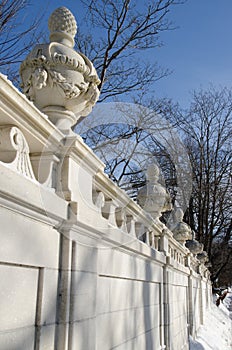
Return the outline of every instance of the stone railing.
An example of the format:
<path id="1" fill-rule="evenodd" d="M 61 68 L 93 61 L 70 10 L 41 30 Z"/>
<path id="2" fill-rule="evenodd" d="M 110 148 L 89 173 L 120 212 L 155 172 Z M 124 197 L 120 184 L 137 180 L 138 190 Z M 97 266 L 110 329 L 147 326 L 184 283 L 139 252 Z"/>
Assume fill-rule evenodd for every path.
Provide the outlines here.
<path id="1" fill-rule="evenodd" d="M 120 189 L 102 172 L 98 172 L 94 177 L 93 188 L 93 202 L 97 207 L 102 216 L 107 220 L 109 224 L 120 229 L 124 232 L 131 236 L 139 239 L 145 242 L 150 246 L 155 247 L 155 240 L 156 242 L 156 248 L 158 251 L 157 239 L 154 238 L 161 234 L 163 227 L 162 223 L 153 221 L 148 213 L 145 212 L 134 200 L 130 199 L 124 191 Z"/>
<path id="2" fill-rule="evenodd" d="M 106 350 L 122 342 L 130 342 L 129 338 L 133 337 L 133 349 L 145 349 L 147 345 L 142 345 L 139 334 L 143 334 L 143 343 L 160 344 L 154 348 L 180 349 L 171 344 L 179 335 L 177 317 L 182 319 L 181 324 L 186 324 L 186 330 L 182 330 L 183 335 L 180 341 L 184 349 L 188 348 L 187 325 L 190 321 L 193 336 L 203 320 L 204 309 L 195 314 L 192 309 L 196 308 L 194 297 L 172 302 L 172 294 L 186 290 L 186 295 L 197 295 L 198 305 L 210 305 L 206 301 L 202 302 L 201 282 L 195 285 L 195 281 L 204 281 L 206 288 L 210 288 L 208 271 L 200 261 L 190 253 L 188 249 L 173 237 L 173 233 L 160 222 L 158 217 L 154 217 L 131 199 L 104 174 L 104 166 L 100 161 L 77 135 L 65 135 L 55 126 L 2 76 L 0 76 L 1 96 L 0 108 L 1 118 L 0 134 L 1 200 L 3 220 L 0 255 L 1 265 L 0 273 L 4 275 L 9 272 L 11 276 L 2 288 L 2 301 L 8 306 L 9 324 L 3 322 L 0 338 L 0 346 L 5 349 L 10 349 L 6 344 L 14 342 L 18 348 L 29 349 L 29 343 L 38 344 L 46 344 L 51 349 L 91 349 L 96 346 Z M 112 339 L 111 322 L 122 322 L 124 328 L 129 326 L 131 317 L 140 317 L 141 330 L 136 326 L 127 334 L 120 333 Z M 127 305 L 131 305 L 121 321 L 110 309 L 114 306 L 118 310 L 124 310 L 123 302 L 120 298 L 121 284 L 123 284 L 123 294 L 131 295 Z M 27 313 L 36 323 L 31 322 L 28 329 L 26 319 L 16 323 L 16 313 L 21 313 L 19 305 L 25 305 L 22 301 L 21 292 L 27 300 Z M 13 310 L 7 301 L 9 290 L 13 290 L 17 307 Z M 176 304 L 192 311 L 191 316 L 172 311 Z M 159 315 L 156 322 L 143 323 L 143 317 L 154 317 L 153 313 Z M 143 309 L 144 316 L 134 315 L 135 306 Z M 16 283 L 15 274 L 26 281 L 21 286 Z M 107 308 L 102 299 L 107 294 L 111 301 Z M 102 321 L 110 337 L 108 339 L 100 326 Z M 85 302 L 85 294 L 78 295 L 83 290 L 92 295 Z M 152 330 L 152 336 L 147 337 L 147 326 Z M 92 333 L 91 344 L 87 335 L 91 327 Z M 147 299 L 147 295 L 155 293 L 153 301 Z M 17 327 L 25 327 L 23 332 L 18 332 Z M 89 326 L 85 326 L 87 317 L 90 317 Z M 194 279 L 189 285 L 188 280 L 189 276 Z M 192 294 L 188 291 L 192 284 L 193 288 Z M 154 301 L 158 309 L 154 311 Z M 133 297 L 136 289 L 138 295 Z M 134 299 L 135 305 L 130 304 Z"/>
<path id="3" fill-rule="evenodd" d="M 181 246 L 173 239 L 169 239 L 168 250 L 168 251 L 170 258 L 171 259 L 175 262 L 184 266 L 186 265 L 186 256 L 188 252 L 186 248 Z"/>

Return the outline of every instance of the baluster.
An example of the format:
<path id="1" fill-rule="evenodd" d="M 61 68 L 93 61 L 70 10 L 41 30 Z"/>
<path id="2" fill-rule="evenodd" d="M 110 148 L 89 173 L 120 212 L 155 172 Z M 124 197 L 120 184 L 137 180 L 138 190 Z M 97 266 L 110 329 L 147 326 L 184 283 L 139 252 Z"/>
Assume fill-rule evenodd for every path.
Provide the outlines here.
<path id="1" fill-rule="evenodd" d="M 134 217 L 131 215 L 127 215 L 127 230 L 130 236 L 137 238 L 136 231 L 136 223 Z"/>
<path id="2" fill-rule="evenodd" d="M 105 197 L 103 193 L 104 192 L 96 191 L 98 190 L 93 190 L 92 195 L 92 201 L 93 203 L 96 207 L 99 212 L 102 213 L 102 208 L 104 207 L 105 203 Z"/>
<path id="3" fill-rule="evenodd" d="M 107 198 L 105 201 L 104 206 L 102 208 L 102 215 L 107 219 L 109 224 L 113 226 L 117 226 L 116 219 L 116 213 L 115 215 L 116 206 L 112 199 Z"/>
<path id="4" fill-rule="evenodd" d="M 127 232 L 128 232 L 127 229 L 127 220 L 125 208 L 116 208 L 115 215 L 116 219 L 116 223 L 117 225 L 122 231 Z"/>

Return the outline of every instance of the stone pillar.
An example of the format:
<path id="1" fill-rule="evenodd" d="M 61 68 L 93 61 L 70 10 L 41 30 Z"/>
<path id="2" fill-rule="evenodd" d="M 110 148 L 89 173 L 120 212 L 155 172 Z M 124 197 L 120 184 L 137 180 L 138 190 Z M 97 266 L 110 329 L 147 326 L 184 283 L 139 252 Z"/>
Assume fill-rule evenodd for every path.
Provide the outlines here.
<path id="1" fill-rule="evenodd" d="M 164 342 L 166 346 L 165 350 L 171 350 L 170 346 L 171 338 L 170 320 L 169 293 L 169 277 L 168 264 L 166 264 L 163 269 L 163 291 L 164 295 L 163 299 L 164 303 L 163 303 L 164 323 Z"/>
<path id="2" fill-rule="evenodd" d="M 194 337 L 195 333 L 194 320 L 194 314 L 193 310 L 194 306 L 193 289 L 193 280 L 192 271 L 190 271 L 190 274 L 188 278 L 188 296 L 189 314 L 188 316 L 189 320 L 189 331 L 190 335 Z"/>
<path id="3" fill-rule="evenodd" d="M 67 8 L 62 7 L 55 10 L 49 18 L 50 44 L 37 44 L 21 64 L 20 71 L 23 91 L 29 100 L 33 102 L 37 108 L 45 114 L 63 136 L 62 140 L 55 150 L 48 138 L 46 150 L 42 153 L 33 156 L 33 165 L 37 174 L 37 178 L 48 187 L 54 188 L 57 194 L 69 203 L 67 219 L 61 226 L 56 228 L 60 235 L 59 270 L 57 304 L 56 350 L 69 350 L 72 339 L 72 325 L 73 321 L 72 298 L 76 293 L 72 290 L 75 288 L 72 276 L 76 263 L 75 243 L 72 237 L 72 227 L 77 221 L 77 202 L 86 200 L 88 204 L 92 202 L 92 176 L 80 164 L 89 154 L 88 149 L 85 154 L 78 154 L 81 137 L 73 133 L 71 128 L 81 119 L 90 113 L 99 96 L 99 91 L 97 87 L 100 82 L 97 73 L 90 60 L 84 55 L 73 49 L 77 26 L 74 16 Z M 80 198 L 80 185 L 84 188 L 85 198 Z M 97 167 L 99 162 L 95 161 Z"/>
<path id="4" fill-rule="evenodd" d="M 170 236 L 168 235 L 168 231 L 169 230 L 165 229 L 162 231 L 162 235 L 160 237 L 160 251 L 164 252 L 164 253 L 167 257 L 169 253 L 168 250 L 168 241 Z"/>
<path id="5" fill-rule="evenodd" d="M 160 283 L 160 320 L 160 350 L 166 349 L 165 338 L 165 327 L 166 323 L 165 316 L 165 312 L 166 300 L 164 295 L 166 291 L 166 287 L 164 287 L 164 282 L 162 283 Z M 163 279 L 164 277 L 164 272 L 163 274 Z"/>
<path id="6" fill-rule="evenodd" d="M 68 237 L 68 232 L 63 231 L 61 235 L 60 255 L 60 259 L 59 278 L 58 285 L 57 308 L 58 312 L 57 314 L 57 318 L 56 337 L 55 342 L 57 350 L 68 350 L 69 335 L 70 301 L 71 276 L 72 258 L 72 241 Z"/>

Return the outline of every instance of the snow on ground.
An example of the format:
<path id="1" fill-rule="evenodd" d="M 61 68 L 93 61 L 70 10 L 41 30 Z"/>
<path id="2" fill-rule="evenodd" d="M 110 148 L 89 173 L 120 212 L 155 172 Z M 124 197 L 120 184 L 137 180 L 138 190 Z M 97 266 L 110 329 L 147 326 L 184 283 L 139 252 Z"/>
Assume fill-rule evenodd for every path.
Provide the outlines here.
<path id="1" fill-rule="evenodd" d="M 200 327 L 195 340 L 190 337 L 190 350 L 232 350 L 232 290 L 227 295 L 223 302 L 217 307 L 215 304 L 215 302 L 207 312 L 204 325 Z"/>

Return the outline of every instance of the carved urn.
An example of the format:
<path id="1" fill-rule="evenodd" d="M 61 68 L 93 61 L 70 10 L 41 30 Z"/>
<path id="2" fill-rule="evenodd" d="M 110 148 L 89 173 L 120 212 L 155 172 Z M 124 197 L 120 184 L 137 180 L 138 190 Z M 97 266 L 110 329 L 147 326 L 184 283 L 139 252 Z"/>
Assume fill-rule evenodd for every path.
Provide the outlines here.
<path id="1" fill-rule="evenodd" d="M 203 264 L 207 262 L 208 262 L 209 258 L 208 260 L 208 255 L 206 251 L 202 251 L 201 253 L 197 254 L 197 259 Z"/>
<path id="2" fill-rule="evenodd" d="M 175 214 L 175 223 L 172 228 L 173 236 L 180 244 L 184 245 L 184 244 L 186 240 L 190 240 L 192 237 L 192 235 L 191 228 L 184 222 L 183 221 L 184 214 L 181 208 L 177 208 L 175 211 L 174 216 Z"/>
<path id="3" fill-rule="evenodd" d="M 170 195 L 166 189 L 158 182 L 159 176 L 160 171 L 158 166 L 154 164 L 148 166 L 146 174 L 147 182 L 145 186 L 138 192 L 137 201 L 139 205 L 155 219 L 159 219 L 163 212 L 170 211 L 172 207 Z"/>
<path id="4" fill-rule="evenodd" d="M 22 63 L 20 69 L 20 73 L 22 81 L 22 88 L 27 97 L 43 112 L 48 115 L 49 119 L 60 129 L 65 133 L 69 133 L 72 126 L 77 122 L 79 118 L 88 115 L 91 111 L 99 96 L 99 91 L 97 86 L 100 82 L 95 69 L 89 59 L 81 53 L 76 52 L 73 48 L 77 27 L 75 19 L 71 12 L 66 7 L 62 7 L 55 10 L 49 18 L 50 44 L 38 44 Z"/>
<path id="5" fill-rule="evenodd" d="M 191 240 L 187 240 L 185 244 L 185 246 L 189 249 L 191 253 L 195 255 L 202 252 L 204 247 L 202 243 L 198 242 L 195 238 L 195 233 L 196 232 L 192 231 L 192 238 Z"/>

